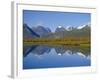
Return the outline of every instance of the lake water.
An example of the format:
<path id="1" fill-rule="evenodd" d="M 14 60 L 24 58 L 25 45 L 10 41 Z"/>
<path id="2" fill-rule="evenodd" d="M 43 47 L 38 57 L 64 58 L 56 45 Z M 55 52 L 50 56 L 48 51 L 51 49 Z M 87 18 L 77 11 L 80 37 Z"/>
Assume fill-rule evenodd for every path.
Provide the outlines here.
<path id="1" fill-rule="evenodd" d="M 40 45 L 36 45 L 28 46 L 30 45 L 25 46 L 24 44 L 23 53 L 23 69 L 32 69 L 47 68 L 53 68 L 68 67 L 76 67 L 87 66 L 91 66 L 91 61 L 90 48 L 83 48 L 77 47 L 61 46 L 54 46 Z"/>

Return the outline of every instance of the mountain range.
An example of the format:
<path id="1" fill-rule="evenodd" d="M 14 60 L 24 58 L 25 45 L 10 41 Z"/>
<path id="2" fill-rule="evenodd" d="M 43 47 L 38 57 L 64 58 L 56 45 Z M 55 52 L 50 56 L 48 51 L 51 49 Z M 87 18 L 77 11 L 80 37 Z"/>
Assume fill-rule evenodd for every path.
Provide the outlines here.
<path id="1" fill-rule="evenodd" d="M 52 32 L 48 27 L 46 27 L 39 25 L 40 26 L 30 28 L 27 24 L 23 24 L 23 35 L 24 39 L 31 38 L 58 38 L 73 37 L 79 37 L 90 36 L 90 32 L 91 28 L 90 30 L 90 25 L 88 25 L 88 24 L 77 27 L 76 28 L 72 27 L 67 28 L 67 29 L 61 26 L 58 26 L 55 31 L 56 32 Z"/>

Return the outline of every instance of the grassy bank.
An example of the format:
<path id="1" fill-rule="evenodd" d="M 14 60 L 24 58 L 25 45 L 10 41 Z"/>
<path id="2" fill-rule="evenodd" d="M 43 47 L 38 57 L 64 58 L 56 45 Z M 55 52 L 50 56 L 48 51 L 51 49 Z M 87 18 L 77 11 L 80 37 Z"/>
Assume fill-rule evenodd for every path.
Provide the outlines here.
<path id="1" fill-rule="evenodd" d="M 50 39 L 46 38 L 39 38 L 29 39 L 25 39 L 23 40 L 24 44 L 31 45 L 35 44 L 40 45 L 44 44 L 45 46 L 45 44 L 50 45 L 63 45 L 76 46 L 89 47 L 90 47 L 90 38 L 88 37 L 77 38 L 77 37 L 74 38 L 72 37 L 68 38 L 58 39 L 52 39 L 48 38 Z"/>

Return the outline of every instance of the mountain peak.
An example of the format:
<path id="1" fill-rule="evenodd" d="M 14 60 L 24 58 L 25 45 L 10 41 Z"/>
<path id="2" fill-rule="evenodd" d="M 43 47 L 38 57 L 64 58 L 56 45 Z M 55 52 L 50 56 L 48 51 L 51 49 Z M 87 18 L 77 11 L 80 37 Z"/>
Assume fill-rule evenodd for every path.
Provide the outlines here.
<path id="1" fill-rule="evenodd" d="M 85 27 L 90 27 L 92 25 L 89 23 L 87 24 L 85 24 L 77 27 L 77 29 L 81 29 Z"/>
<path id="2" fill-rule="evenodd" d="M 82 26 L 78 26 L 77 29 L 81 29 L 85 27 L 87 25 L 80 25 Z"/>
<path id="3" fill-rule="evenodd" d="M 64 27 L 60 26 L 58 26 L 55 31 L 55 32 L 59 32 L 66 31 L 66 29 Z"/>
<path id="4" fill-rule="evenodd" d="M 23 33 L 24 37 L 25 38 L 29 38 L 40 37 L 40 36 L 31 29 L 27 24 L 23 24 L 23 31 L 24 35 Z"/>
<path id="5" fill-rule="evenodd" d="M 58 28 L 62 28 L 62 26 L 58 26 Z"/>
<path id="6" fill-rule="evenodd" d="M 34 31 L 42 37 L 47 35 L 52 32 L 51 31 L 49 28 L 39 25 L 40 26 L 34 27 L 31 29 Z"/>

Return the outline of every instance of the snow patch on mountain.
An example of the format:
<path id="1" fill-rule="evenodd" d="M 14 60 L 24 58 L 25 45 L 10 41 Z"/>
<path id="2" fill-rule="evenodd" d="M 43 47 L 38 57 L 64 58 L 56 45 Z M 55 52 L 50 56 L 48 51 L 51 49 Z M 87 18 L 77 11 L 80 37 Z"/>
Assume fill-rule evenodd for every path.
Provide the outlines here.
<path id="1" fill-rule="evenodd" d="M 81 29 L 85 27 L 87 25 L 80 25 L 82 26 L 78 26 L 77 29 Z"/>

